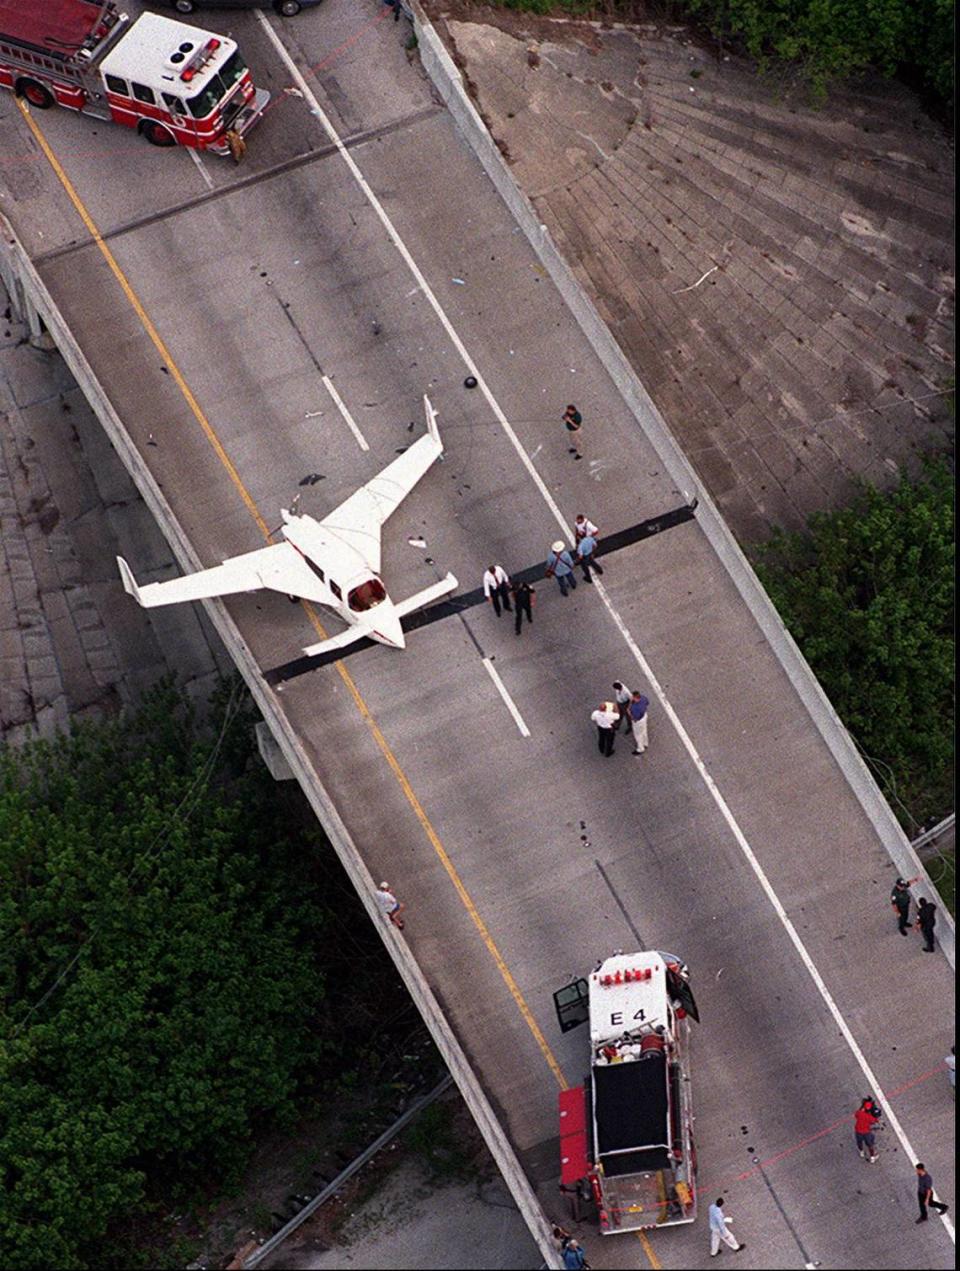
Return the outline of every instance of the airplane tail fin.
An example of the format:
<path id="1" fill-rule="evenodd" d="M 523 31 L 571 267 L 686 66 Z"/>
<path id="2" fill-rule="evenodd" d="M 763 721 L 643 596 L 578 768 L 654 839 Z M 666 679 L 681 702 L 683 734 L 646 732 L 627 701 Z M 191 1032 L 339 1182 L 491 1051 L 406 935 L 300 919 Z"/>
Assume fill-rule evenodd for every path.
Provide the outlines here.
<path id="1" fill-rule="evenodd" d="M 440 447 L 440 452 L 442 455 L 442 444 L 439 429 L 437 423 L 437 413 L 432 404 L 428 396 L 424 395 L 424 403 L 427 428 L 429 434 Z"/>
<path id="2" fill-rule="evenodd" d="M 127 594 L 131 595 L 138 603 L 142 604 L 140 589 L 128 564 L 123 558 L 118 556 L 117 562 L 124 588 Z"/>

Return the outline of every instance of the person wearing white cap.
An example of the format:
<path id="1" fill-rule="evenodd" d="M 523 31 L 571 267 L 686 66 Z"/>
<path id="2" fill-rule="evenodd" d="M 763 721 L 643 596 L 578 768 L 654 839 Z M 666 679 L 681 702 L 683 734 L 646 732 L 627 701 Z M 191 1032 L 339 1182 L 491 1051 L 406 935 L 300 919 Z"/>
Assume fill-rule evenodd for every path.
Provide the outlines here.
<path id="1" fill-rule="evenodd" d="M 394 895 L 387 881 L 382 881 L 375 893 L 377 902 L 384 915 L 400 930 L 404 930 L 404 922 L 401 916 L 401 912 L 405 907 Z"/>
<path id="2" fill-rule="evenodd" d="M 577 585 L 576 578 L 574 574 L 574 561 L 565 544 L 561 539 L 552 544 L 551 549 L 546 561 L 546 577 L 556 577 L 562 596 L 567 596 L 569 587 L 575 589 Z"/>

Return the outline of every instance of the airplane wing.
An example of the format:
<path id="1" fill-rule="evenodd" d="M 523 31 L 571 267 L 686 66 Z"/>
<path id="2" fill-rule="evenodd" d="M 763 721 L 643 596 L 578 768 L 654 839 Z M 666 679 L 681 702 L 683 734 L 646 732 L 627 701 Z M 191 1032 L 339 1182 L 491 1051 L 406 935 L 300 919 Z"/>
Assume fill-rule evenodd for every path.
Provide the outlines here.
<path id="1" fill-rule="evenodd" d="M 384 523 L 443 452 L 435 413 L 429 399 L 424 397 L 428 432 L 370 481 L 321 521 L 323 529 L 347 542 L 364 557 L 369 567 L 377 574 L 380 570 L 380 546 L 381 530 Z"/>
<path id="2" fill-rule="evenodd" d="M 458 585 L 458 580 L 452 573 L 448 572 L 444 579 L 396 604 L 395 609 L 397 615 L 401 618 L 429 605 L 454 591 Z"/>
<path id="3" fill-rule="evenodd" d="M 304 647 L 303 652 L 309 657 L 339 649 L 344 648 L 357 641 L 364 638 L 369 638 L 369 630 L 358 627 L 349 627 L 335 635 L 317 643 Z"/>
<path id="4" fill-rule="evenodd" d="M 302 594 L 304 563 L 296 551 L 288 542 L 281 542 L 226 560 L 220 565 L 171 580 L 139 586 L 125 559 L 118 557 L 117 561 L 126 592 L 135 598 L 142 607 L 150 607 L 246 592 L 267 588 L 295 595 Z"/>

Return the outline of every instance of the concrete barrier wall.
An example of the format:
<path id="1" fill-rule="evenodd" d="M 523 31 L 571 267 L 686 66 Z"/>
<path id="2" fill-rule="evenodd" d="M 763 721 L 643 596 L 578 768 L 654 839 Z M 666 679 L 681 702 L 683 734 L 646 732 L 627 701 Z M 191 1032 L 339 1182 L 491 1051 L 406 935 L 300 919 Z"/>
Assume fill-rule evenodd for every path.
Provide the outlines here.
<path id="1" fill-rule="evenodd" d="M 374 901 L 375 882 L 337 810 L 312 767 L 274 692 L 265 684 L 251 652 L 220 600 L 202 602 L 245 682 L 381 936 L 502 1173 L 548 1267 L 562 1267 L 551 1229 L 515 1154 L 479 1082 L 405 940 L 383 917 Z M 157 522 L 184 572 L 199 570 L 202 564 L 74 337 L 6 218 L 0 213 L 0 275 L 15 306 L 39 338 L 45 326 Z"/>
<path id="2" fill-rule="evenodd" d="M 938 893 L 847 731 L 709 495 L 699 484 L 696 474 L 628 360 L 555 245 L 545 225 L 538 220 L 535 209 L 517 185 L 506 162 L 469 97 L 461 73 L 417 0 L 410 0 L 422 64 L 466 140 L 518 224 L 634 416 L 687 502 L 698 499 L 697 520 L 785 671 L 875 829 L 900 875 L 923 879 L 913 893 L 939 902 Z M 936 935 L 951 968 L 955 965 L 955 922 L 943 903 L 939 903 Z"/>

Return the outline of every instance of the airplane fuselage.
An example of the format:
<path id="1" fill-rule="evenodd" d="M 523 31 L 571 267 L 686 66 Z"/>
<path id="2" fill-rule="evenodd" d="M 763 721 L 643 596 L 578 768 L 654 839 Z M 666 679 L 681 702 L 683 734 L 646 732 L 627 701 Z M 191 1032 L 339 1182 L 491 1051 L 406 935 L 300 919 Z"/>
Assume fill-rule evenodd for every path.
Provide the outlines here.
<path id="1" fill-rule="evenodd" d="M 390 647 L 405 648 L 405 640 L 399 617 L 379 575 L 371 569 L 361 553 L 331 530 L 308 515 L 293 515 L 284 510 L 281 532 L 301 557 L 313 576 L 315 586 L 297 589 L 302 596 L 332 609 L 349 625 L 360 628 L 371 638 Z"/>

